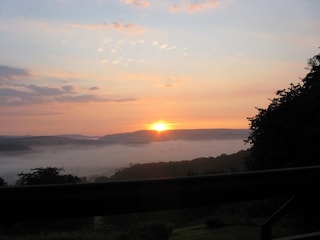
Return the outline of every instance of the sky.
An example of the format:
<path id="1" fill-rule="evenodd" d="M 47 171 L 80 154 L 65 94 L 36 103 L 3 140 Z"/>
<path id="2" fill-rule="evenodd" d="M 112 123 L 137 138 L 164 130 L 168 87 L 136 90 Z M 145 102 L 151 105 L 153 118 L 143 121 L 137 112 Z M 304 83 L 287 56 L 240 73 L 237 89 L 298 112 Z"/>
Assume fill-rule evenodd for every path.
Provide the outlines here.
<path id="1" fill-rule="evenodd" d="M 170 129 L 217 128 L 249 128 L 248 118 L 257 115 L 256 107 L 267 107 L 277 90 L 289 87 L 290 83 L 298 83 L 307 73 L 307 60 L 319 52 L 320 40 L 320 1 L 315 0 L 102 0 L 0 0 L 0 135 L 38 135 L 81 134 L 97 136 L 120 132 L 128 132 L 151 128 L 151 124 L 158 121 L 165 121 Z"/>

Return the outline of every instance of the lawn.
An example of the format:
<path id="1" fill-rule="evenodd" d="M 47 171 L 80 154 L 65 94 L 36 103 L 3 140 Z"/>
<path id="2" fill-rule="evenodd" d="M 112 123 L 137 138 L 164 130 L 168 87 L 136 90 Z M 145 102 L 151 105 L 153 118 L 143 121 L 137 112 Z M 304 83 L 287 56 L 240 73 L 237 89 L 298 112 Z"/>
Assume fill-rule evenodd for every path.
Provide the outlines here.
<path id="1" fill-rule="evenodd" d="M 169 240 L 227 240 L 255 240 L 260 239 L 260 227 L 254 226 L 230 226 L 214 229 L 209 229 L 204 226 L 206 225 L 195 225 L 195 226 L 180 228 L 175 229 Z"/>

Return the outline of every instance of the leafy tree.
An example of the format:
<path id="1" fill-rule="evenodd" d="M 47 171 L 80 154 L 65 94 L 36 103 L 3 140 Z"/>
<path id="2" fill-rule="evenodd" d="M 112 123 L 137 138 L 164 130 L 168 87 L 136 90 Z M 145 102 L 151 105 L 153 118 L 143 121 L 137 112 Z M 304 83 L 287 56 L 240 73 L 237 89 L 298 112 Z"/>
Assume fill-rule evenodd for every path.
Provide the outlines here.
<path id="1" fill-rule="evenodd" d="M 295 85 L 291 83 L 290 88 L 277 91 L 276 96 L 266 109 L 258 108 L 259 113 L 255 116 L 248 119 L 250 122 L 251 133 L 246 141 L 252 144 L 250 155 L 247 161 L 247 167 L 253 170 L 290 167 L 299 166 L 307 166 L 320 164 L 319 156 L 320 142 L 320 53 L 311 58 L 308 62 L 310 72 L 306 76 L 301 82 Z"/>
<path id="2" fill-rule="evenodd" d="M 0 187 L 8 186 L 7 185 L 7 184 L 3 178 L 1 176 L 0 179 Z"/>
<path id="3" fill-rule="evenodd" d="M 44 168 L 39 168 L 31 169 L 31 173 L 23 173 L 18 174 L 19 179 L 17 181 L 17 185 L 34 185 L 53 184 L 77 183 L 81 181 L 79 177 L 68 174 L 65 175 L 61 173 L 65 170 L 62 168 L 51 167 L 48 167 Z"/>

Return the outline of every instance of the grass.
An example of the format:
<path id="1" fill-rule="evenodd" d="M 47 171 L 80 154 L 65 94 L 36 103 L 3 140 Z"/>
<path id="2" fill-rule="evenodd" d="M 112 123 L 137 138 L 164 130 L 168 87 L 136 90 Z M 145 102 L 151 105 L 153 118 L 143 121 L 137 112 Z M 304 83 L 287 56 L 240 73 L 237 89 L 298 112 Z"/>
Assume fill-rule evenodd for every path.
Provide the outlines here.
<path id="1" fill-rule="evenodd" d="M 229 226 L 221 228 L 213 229 L 208 229 L 204 224 L 200 224 L 187 227 L 183 227 L 174 229 L 172 234 L 168 240 L 232 240 L 255 240 L 260 238 L 260 228 L 255 226 Z M 55 240 L 101 240 L 116 239 L 116 237 L 108 234 L 107 232 L 97 231 L 71 232 L 65 231 L 67 232 L 52 232 L 45 234 L 44 233 L 40 234 L 15 235 L 3 236 L 0 235 L 0 240 Z"/>
<path id="2" fill-rule="evenodd" d="M 206 228 L 205 224 L 191 225 L 193 226 L 175 228 L 170 236 L 169 240 L 253 240 L 260 239 L 261 226 L 249 225 L 232 225 L 214 229 L 210 229 Z M 111 231 L 106 229 L 105 231 L 101 230 L 87 229 L 88 230 L 76 231 L 53 231 L 46 233 L 15 234 L 6 235 L 0 234 L 0 240 L 114 240 L 118 239 L 119 233 L 116 231 Z M 276 237 L 283 236 L 289 236 L 292 229 L 292 227 L 285 228 L 281 227 L 276 229 L 272 232 L 277 232 Z"/>
<path id="3" fill-rule="evenodd" d="M 174 230 L 169 240 L 227 240 L 255 240 L 260 238 L 260 228 L 256 226 L 230 226 L 214 229 L 209 229 L 204 226 L 206 225 L 195 225 L 195 226 L 180 228 Z"/>
<path id="4" fill-rule="evenodd" d="M 17 235 L 13 235 L 1 236 L 0 234 L 0 240 L 108 240 L 109 238 L 108 234 L 100 232 L 90 232 L 92 233 L 86 232 L 51 232 L 47 234 L 42 233 L 36 234 Z"/>

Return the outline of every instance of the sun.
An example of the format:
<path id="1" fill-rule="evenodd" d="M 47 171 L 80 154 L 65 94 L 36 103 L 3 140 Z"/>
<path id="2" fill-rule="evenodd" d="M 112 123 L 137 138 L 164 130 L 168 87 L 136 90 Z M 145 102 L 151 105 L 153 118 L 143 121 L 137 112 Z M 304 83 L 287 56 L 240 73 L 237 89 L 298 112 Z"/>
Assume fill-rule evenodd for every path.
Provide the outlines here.
<path id="1" fill-rule="evenodd" d="M 156 131 L 160 132 L 164 131 L 168 129 L 168 125 L 164 122 L 157 122 L 153 124 L 152 125 L 152 129 Z"/>

